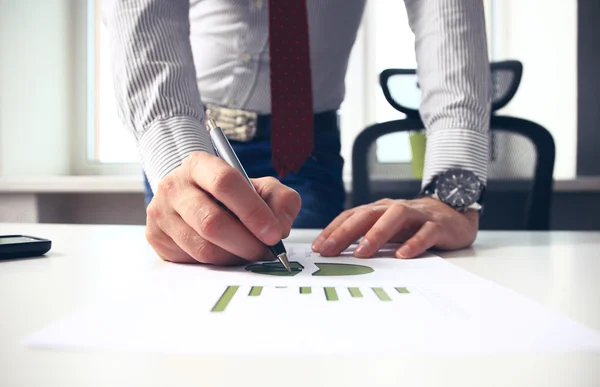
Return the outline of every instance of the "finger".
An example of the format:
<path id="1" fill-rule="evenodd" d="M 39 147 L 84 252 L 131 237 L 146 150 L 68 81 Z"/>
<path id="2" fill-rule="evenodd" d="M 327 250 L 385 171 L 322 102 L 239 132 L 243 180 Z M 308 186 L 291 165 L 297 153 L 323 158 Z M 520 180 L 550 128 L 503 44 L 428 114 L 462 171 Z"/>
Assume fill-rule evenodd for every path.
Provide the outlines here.
<path id="1" fill-rule="evenodd" d="M 369 206 L 357 211 L 343 222 L 336 230 L 331 233 L 321 247 L 320 252 L 321 256 L 338 256 L 355 241 L 369 231 L 379 218 L 386 212 L 386 206 Z"/>
<path id="2" fill-rule="evenodd" d="M 378 205 L 384 205 L 388 206 L 399 202 L 404 202 L 407 200 L 401 199 L 396 199 L 382 198 L 384 199 L 380 199 L 373 203 L 373 204 Z"/>
<path id="3" fill-rule="evenodd" d="M 244 264 L 245 260 L 211 243 L 202 237 L 177 214 L 173 215 L 165 219 L 159 225 L 164 232 L 173 240 L 175 244 L 196 261 L 202 263 L 220 265 L 235 265 Z"/>
<path id="4" fill-rule="evenodd" d="M 157 254 L 162 260 L 177 263 L 197 263 L 197 261 L 178 247 L 174 241 L 155 224 L 149 224 L 146 228 L 146 238 Z"/>
<path id="5" fill-rule="evenodd" d="M 219 158 L 204 152 L 197 152 L 185 160 L 189 176 L 197 185 L 222 203 L 235 214 L 248 230 L 263 242 L 269 245 L 274 245 L 282 238 L 277 219 L 263 199 L 259 196 L 241 173 Z"/>
<path id="6" fill-rule="evenodd" d="M 264 177 L 266 178 L 252 179 L 253 183 L 258 193 L 267 204 L 279 222 L 283 239 L 288 237 L 294 221 L 300 211 L 301 205 L 301 199 L 299 194 L 294 190 L 282 184 L 276 179 L 272 177 Z"/>
<path id="7" fill-rule="evenodd" d="M 199 244 L 192 249 L 192 256 L 199 260 L 201 256 L 202 262 L 213 259 L 208 255 L 215 250 L 208 245 L 214 245 L 220 249 L 233 255 L 252 261 L 264 259 L 266 248 L 244 225 L 230 215 L 205 193 L 197 187 L 189 185 L 187 189 L 181 191 L 178 197 L 173 200 L 172 205 L 177 216 L 172 216 L 167 220 L 175 224 L 167 224 L 164 220 L 159 226 L 175 239 L 172 234 L 181 234 L 185 237 L 195 238 L 194 242 Z M 215 260 L 232 261 L 232 257 L 224 258 L 223 252 L 218 252 Z"/>
<path id="8" fill-rule="evenodd" d="M 409 207 L 401 203 L 395 203 L 389 207 L 385 212 L 370 229 L 360 243 L 355 252 L 355 256 L 366 257 L 371 257 L 386 243 L 394 236 L 400 232 L 406 225 L 419 222 L 424 223 L 426 220 L 424 214 Z"/>
<path id="9" fill-rule="evenodd" d="M 344 211 L 333 220 L 318 236 L 314 241 L 312 245 L 312 250 L 317 253 L 320 253 L 323 244 L 336 229 L 340 226 L 351 216 L 358 210 L 358 207 L 353 209 Z"/>
<path id="10" fill-rule="evenodd" d="M 435 245 L 440 236 L 439 233 L 439 227 L 437 223 L 428 220 L 420 229 L 399 248 L 396 252 L 396 256 L 399 258 L 413 258 L 422 254 L 427 250 Z"/>

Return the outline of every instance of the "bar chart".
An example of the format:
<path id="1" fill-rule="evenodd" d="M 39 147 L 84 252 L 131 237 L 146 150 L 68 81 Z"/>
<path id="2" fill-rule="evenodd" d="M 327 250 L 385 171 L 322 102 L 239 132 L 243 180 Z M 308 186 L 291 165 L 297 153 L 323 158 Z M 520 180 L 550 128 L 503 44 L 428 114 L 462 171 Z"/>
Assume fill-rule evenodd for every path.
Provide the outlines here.
<path id="1" fill-rule="evenodd" d="M 226 287 L 221 295 L 212 308 L 211 312 L 225 312 L 230 304 L 234 299 L 253 298 L 264 297 L 265 290 L 269 290 L 269 300 L 272 301 L 280 300 L 285 301 L 287 305 L 295 300 L 302 302 L 309 299 L 319 303 L 338 303 L 342 302 L 347 303 L 354 299 L 367 299 L 370 303 L 377 302 L 391 302 L 398 301 L 400 297 L 411 297 L 411 291 L 406 287 L 316 287 L 302 286 L 298 287 L 276 286 L 257 286 L 243 287 L 231 285 Z"/>

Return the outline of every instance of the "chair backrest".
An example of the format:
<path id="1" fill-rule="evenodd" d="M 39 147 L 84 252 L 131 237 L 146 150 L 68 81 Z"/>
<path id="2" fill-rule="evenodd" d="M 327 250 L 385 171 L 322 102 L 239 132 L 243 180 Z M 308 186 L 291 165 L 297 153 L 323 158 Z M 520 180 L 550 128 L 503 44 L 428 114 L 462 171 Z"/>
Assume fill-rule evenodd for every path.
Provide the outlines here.
<path id="1" fill-rule="evenodd" d="M 481 229 L 549 230 L 555 150 L 553 138 L 545 128 L 533 122 L 515 117 L 499 116 L 495 112 L 508 104 L 517 91 L 522 76 L 522 65 L 517 60 L 491 63 L 492 86 L 493 90 L 490 138 L 490 156 L 484 215 L 481 221 Z M 384 197 L 407 198 L 414 197 L 420 190 L 421 178 L 414 175 L 409 137 L 416 132 L 425 131 L 419 113 L 420 93 L 415 69 L 389 69 L 381 72 L 380 81 L 386 100 L 396 109 L 406 115 L 404 119 L 376 124 L 368 127 L 356 139 L 353 146 L 352 164 L 353 178 L 352 205 L 361 205 Z"/>

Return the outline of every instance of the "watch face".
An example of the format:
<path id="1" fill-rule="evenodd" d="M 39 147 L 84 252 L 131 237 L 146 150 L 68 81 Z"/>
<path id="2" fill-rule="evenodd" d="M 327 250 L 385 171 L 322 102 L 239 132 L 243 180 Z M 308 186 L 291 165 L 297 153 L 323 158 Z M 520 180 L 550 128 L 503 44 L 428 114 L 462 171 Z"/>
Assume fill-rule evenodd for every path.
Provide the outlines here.
<path id="1" fill-rule="evenodd" d="M 481 183 L 475 174 L 469 171 L 458 169 L 452 169 L 445 172 L 438 177 L 437 186 L 437 195 L 442 201 L 453 207 L 458 208 L 467 207 L 477 202 L 481 193 Z"/>

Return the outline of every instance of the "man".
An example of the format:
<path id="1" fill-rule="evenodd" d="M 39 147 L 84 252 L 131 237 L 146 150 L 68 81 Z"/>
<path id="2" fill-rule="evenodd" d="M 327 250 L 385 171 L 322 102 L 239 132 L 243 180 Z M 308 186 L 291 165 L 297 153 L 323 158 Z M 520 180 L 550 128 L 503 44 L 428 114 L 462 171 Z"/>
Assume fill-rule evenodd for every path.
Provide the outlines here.
<path id="1" fill-rule="evenodd" d="M 416 257 L 428 248 L 456 249 L 470 245 L 476 237 L 482 193 L 486 180 L 490 105 L 489 73 L 482 0 L 404 0 L 415 36 L 419 78 L 423 96 L 421 111 L 428 136 L 422 198 L 405 201 L 385 200 L 343 212 L 344 195 L 337 112 L 345 94 L 344 78 L 350 53 L 362 16 L 366 0 L 199 0 L 105 0 L 104 19 L 110 33 L 116 91 L 122 118 L 136 136 L 152 199 L 147 210 L 147 239 L 163 259 L 178 262 L 201 262 L 227 265 L 266 257 L 262 243 L 273 244 L 288 235 L 291 227 L 325 228 L 312 247 L 323 256 L 336 256 L 359 237 L 364 236 L 354 255 L 369 258 L 387 241 L 404 241 L 395 255 L 402 258 Z M 225 130 L 262 200 L 237 171 L 215 156 L 204 122 L 208 114 Z M 215 198 L 238 216 L 239 222 L 217 205 Z"/>

